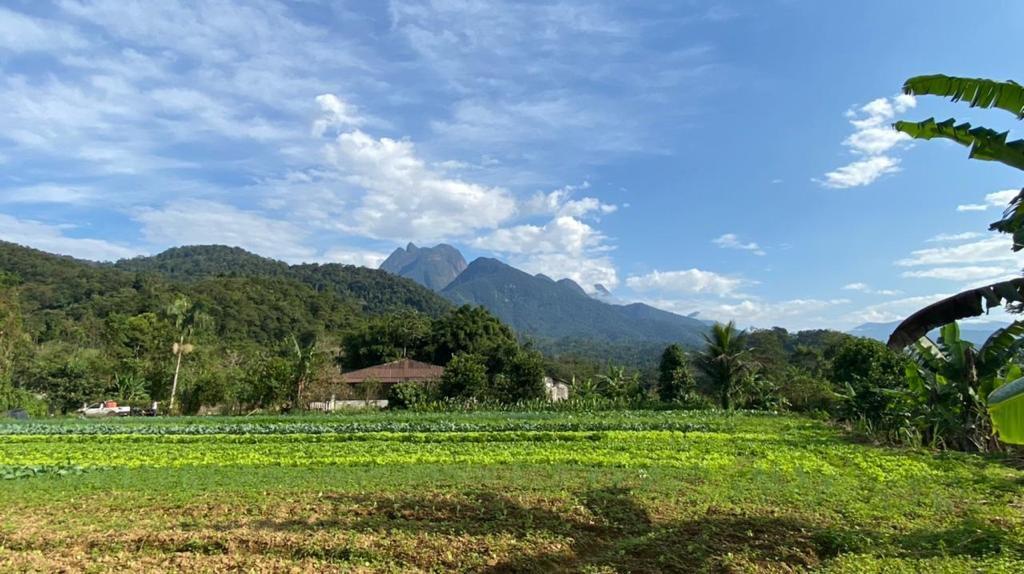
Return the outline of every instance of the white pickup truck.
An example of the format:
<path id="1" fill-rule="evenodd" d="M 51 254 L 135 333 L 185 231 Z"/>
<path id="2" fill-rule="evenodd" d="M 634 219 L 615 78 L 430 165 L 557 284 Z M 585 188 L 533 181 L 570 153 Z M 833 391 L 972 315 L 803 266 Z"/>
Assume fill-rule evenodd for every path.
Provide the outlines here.
<path id="1" fill-rule="evenodd" d="M 113 416 L 127 416 L 131 414 L 131 406 L 120 406 L 114 401 L 105 401 L 89 405 L 85 405 L 76 412 L 86 417 Z"/>

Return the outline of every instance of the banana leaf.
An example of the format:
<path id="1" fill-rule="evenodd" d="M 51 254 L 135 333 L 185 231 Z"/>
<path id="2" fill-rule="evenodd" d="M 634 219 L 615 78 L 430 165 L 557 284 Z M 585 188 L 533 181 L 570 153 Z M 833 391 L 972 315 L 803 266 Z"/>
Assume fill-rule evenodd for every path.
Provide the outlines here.
<path id="1" fill-rule="evenodd" d="M 1013 113 L 1019 119 L 1024 119 L 1024 87 L 1012 81 L 1001 82 L 987 79 L 955 77 L 938 74 L 917 76 L 907 80 L 903 87 L 903 93 L 911 95 L 933 95 L 950 97 L 954 102 L 965 100 L 972 107 L 988 108 L 993 107 Z"/>
<path id="2" fill-rule="evenodd" d="M 1024 302 L 1024 278 L 1018 278 L 966 291 L 932 304 L 916 312 L 901 323 L 889 337 L 888 346 L 896 350 L 900 350 L 917 341 L 933 329 L 963 319 L 981 315 L 991 308 L 1000 306 L 1005 302 Z"/>
<path id="3" fill-rule="evenodd" d="M 935 138 L 947 139 L 970 148 L 969 158 L 990 161 L 997 161 L 1024 171 L 1024 140 L 1005 141 L 1009 132 L 997 132 L 988 128 L 980 127 L 972 128 L 970 123 L 957 124 L 953 118 L 937 123 L 933 117 L 921 122 L 898 121 L 892 126 L 897 130 L 917 139 L 929 140 Z"/>
<path id="4" fill-rule="evenodd" d="M 998 432 L 1000 441 L 1010 444 L 1024 444 L 1024 378 L 1020 378 L 996 389 L 989 395 L 987 400 L 989 413 L 991 417 L 994 429 Z"/>

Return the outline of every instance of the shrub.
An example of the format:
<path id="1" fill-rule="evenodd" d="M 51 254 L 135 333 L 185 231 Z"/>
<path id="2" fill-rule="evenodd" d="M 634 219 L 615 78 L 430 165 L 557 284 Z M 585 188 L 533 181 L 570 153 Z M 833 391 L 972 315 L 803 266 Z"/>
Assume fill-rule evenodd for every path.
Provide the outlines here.
<path id="1" fill-rule="evenodd" d="M 403 382 L 391 386 L 387 393 L 388 408 L 397 409 L 405 409 L 414 408 L 431 403 L 437 399 L 437 393 L 434 385 L 429 383 Z"/>

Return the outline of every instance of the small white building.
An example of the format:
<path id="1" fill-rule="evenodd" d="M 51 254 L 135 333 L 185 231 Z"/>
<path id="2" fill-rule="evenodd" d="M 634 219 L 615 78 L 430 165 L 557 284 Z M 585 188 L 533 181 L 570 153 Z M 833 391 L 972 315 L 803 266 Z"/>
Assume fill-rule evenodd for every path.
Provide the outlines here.
<path id="1" fill-rule="evenodd" d="M 566 400 L 569 398 L 569 385 L 562 381 L 558 381 L 550 377 L 545 376 L 543 380 L 545 387 L 546 398 L 551 402 L 556 402 Z"/>

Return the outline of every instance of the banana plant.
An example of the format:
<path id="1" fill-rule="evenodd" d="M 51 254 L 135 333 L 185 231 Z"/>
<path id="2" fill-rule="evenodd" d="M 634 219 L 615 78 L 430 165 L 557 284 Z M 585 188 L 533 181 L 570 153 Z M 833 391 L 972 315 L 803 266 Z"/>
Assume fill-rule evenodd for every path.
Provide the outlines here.
<path id="1" fill-rule="evenodd" d="M 1024 282 L 1019 279 L 970 290 L 926 307 L 899 325 L 890 338 L 889 345 L 894 348 L 904 348 L 932 329 L 961 319 L 978 315 L 997 305 L 1024 302 Z M 893 125 L 895 129 L 916 139 L 929 140 L 935 138 L 945 139 L 970 148 L 969 158 L 997 162 L 1024 171 L 1024 140 L 1007 141 L 1008 132 L 958 122 L 952 118 L 939 122 L 930 118 L 919 122 L 898 121 Z M 907 95 L 932 95 L 950 98 L 954 102 L 966 102 L 972 107 L 1001 109 L 1012 114 L 1019 120 L 1024 119 L 1024 87 L 1015 82 L 941 75 L 923 75 L 907 79 L 902 90 Z M 988 398 L 993 423 L 1004 442 L 1024 444 L 1024 382 L 1006 386 Z M 1005 209 L 1002 219 L 991 224 L 988 229 L 1012 235 L 1012 251 L 1024 250 L 1024 188 Z"/>
<path id="2" fill-rule="evenodd" d="M 964 443 L 960 446 L 984 449 L 987 434 L 983 419 L 986 409 L 986 399 L 993 391 L 1022 376 L 1021 366 L 1014 361 L 1024 344 L 1024 321 L 1017 321 L 993 333 L 979 349 L 972 343 L 961 338 L 959 326 L 954 322 L 942 327 L 937 343 L 926 336 L 921 337 L 913 346 L 911 353 L 918 367 L 908 373 L 911 389 L 928 408 L 928 416 L 938 436 L 959 436 Z"/>

